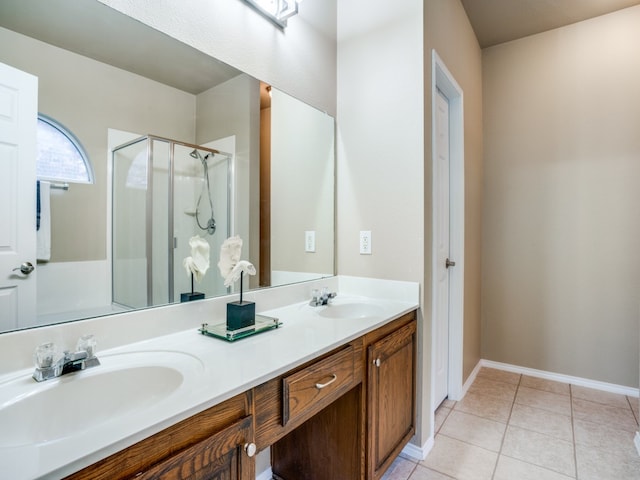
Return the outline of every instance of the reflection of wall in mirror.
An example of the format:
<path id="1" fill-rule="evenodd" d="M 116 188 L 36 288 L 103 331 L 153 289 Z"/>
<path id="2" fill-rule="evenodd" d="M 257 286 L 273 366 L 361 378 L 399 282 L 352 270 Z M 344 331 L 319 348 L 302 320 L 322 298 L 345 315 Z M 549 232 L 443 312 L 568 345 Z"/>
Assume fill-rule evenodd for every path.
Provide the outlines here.
<path id="1" fill-rule="evenodd" d="M 271 256 L 272 284 L 289 283 L 333 274 L 334 243 L 333 239 L 334 151 L 334 123 L 331 117 L 277 90 L 272 88 L 271 117 Z M 309 230 L 316 232 L 316 252 L 305 252 L 304 233 Z"/>
<path id="2" fill-rule="evenodd" d="M 259 241 L 259 185 L 257 184 L 259 167 L 259 126 L 260 122 L 259 97 L 259 82 L 246 74 L 242 74 L 200 94 L 197 99 L 196 143 L 203 145 L 214 145 L 223 151 L 227 151 L 223 145 L 219 147 L 213 140 L 234 136 L 235 140 L 233 166 L 234 182 L 233 215 L 231 235 L 239 235 L 243 240 L 243 259 L 249 259 L 258 269 L 259 263 L 258 247 Z M 250 288 L 257 286 L 258 278 L 250 277 Z M 213 258 L 218 259 L 219 251 L 212 251 Z"/>

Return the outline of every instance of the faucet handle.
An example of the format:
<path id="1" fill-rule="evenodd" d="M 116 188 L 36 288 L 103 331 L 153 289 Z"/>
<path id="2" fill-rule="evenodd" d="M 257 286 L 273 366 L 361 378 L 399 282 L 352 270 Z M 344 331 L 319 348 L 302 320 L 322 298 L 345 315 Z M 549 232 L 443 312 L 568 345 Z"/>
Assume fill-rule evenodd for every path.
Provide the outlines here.
<path id="1" fill-rule="evenodd" d="M 324 287 L 322 290 L 322 296 L 323 300 L 328 301 L 328 300 L 336 297 L 338 293 L 334 292 L 330 292 L 328 287 Z"/>
<path id="2" fill-rule="evenodd" d="M 91 334 L 87 334 L 80 337 L 77 342 L 76 349 L 78 352 L 82 351 L 86 352 L 88 358 L 94 357 L 95 355 L 97 344 L 95 337 Z"/>
<path id="3" fill-rule="evenodd" d="M 60 357 L 59 350 L 53 342 L 48 342 L 42 344 L 37 347 L 34 354 L 34 358 L 37 368 L 51 368 L 57 362 L 59 355 Z"/>

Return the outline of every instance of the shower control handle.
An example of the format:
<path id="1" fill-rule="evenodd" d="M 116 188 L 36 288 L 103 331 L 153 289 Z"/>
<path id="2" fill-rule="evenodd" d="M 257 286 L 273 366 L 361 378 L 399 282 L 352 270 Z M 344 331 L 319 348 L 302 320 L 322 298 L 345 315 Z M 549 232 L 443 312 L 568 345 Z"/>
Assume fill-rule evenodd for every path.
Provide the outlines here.
<path id="1" fill-rule="evenodd" d="M 35 268 L 31 262 L 23 262 L 20 266 L 13 269 L 12 271 L 16 271 L 19 270 L 22 274 L 27 275 L 28 275 L 33 272 Z"/>

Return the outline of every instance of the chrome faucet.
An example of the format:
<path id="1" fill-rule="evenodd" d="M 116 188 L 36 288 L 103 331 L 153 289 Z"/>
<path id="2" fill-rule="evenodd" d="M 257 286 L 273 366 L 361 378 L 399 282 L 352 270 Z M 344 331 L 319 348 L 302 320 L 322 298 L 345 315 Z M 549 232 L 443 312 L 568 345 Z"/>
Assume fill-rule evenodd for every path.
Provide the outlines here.
<path id="1" fill-rule="evenodd" d="M 64 351 L 60 354 L 55 344 L 51 342 L 42 344 L 37 347 L 35 353 L 35 358 L 36 366 L 32 377 L 39 382 L 55 378 L 73 372 L 100 365 L 99 359 L 95 356 L 96 344 L 95 338 L 91 335 L 84 335 L 78 340 L 75 352 Z"/>
<path id="2" fill-rule="evenodd" d="M 312 292 L 312 298 L 309 305 L 314 307 L 328 305 L 330 300 L 337 296 L 337 292 L 329 292 L 328 288 L 324 287 L 321 291 L 315 288 Z"/>

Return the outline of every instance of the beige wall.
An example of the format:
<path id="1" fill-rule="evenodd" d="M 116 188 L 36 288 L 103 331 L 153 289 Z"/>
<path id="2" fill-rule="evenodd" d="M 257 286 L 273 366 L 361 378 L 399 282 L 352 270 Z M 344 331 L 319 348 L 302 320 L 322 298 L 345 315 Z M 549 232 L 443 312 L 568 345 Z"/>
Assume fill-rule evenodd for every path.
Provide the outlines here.
<path id="1" fill-rule="evenodd" d="M 352 0 L 338 5 L 338 273 L 420 282 L 423 297 L 419 327 L 419 361 L 418 430 L 414 442 L 423 446 L 430 435 L 431 359 L 431 102 L 431 48 L 436 49 L 464 91 L 465 113 L 465 263 L 464 373 L 465 379 L 480 359 L 480 255 L 481 231 L 482 145 L 481 52 L 463 9 L 459 1 L 394 2 L 392 7 L 373 8 L 370 2 Z M 371 230 L 373 255 L 358 255 L 359 230 Z"/>
<path id="2" fill-rule="evenodd" d="M 0 45 L 11 48 L 0 48 L 0 61 L 39 77 L 38 111 L 59 121 L 78 137 L 89 155 L 95 174 L 95 185 L 73 184 L 67 193 L 54 191 L 51 202 L 52 228 L 52 262 L 99 260 L 106 259 L 107 169 L 107 128 L 114 128 L 127 131 L 139 131 L 193 142 L 195 133 L 195 96 L 87 58 L 0 28 Z"/>
<path id="3" fill-rule="evenodd" d="M 424 121 L 422 112 L 423 96 L 422 8 L 419 2 L 404 0 L 394 3 L 392 11 L 375 11 L 366 0 L 353 0 L 338 5 L 338 129 L 337 148 L 338 270 L 340 274 L 415 281 L 423 281 L 423 186 L 422 182 Z M 360 230 L 370 230 L 372 237 L 372 255 L 359 255 L 359 234 Z"/>
<path id="4" fill-rule="evenodd" d="M 334 156 L 334 122 L 333 118 L 273 88 L 271 104 L 271 190 L 271 257 L 272 285 L 277 284 L 275 272 L 323 273 L 332 276 L 334 269 Z M 315 231 L 315 252 L 305 252 L 305 231 Z"/>
<path id="5" fill-rule="evenodd" d="M 411 0 L 400 0 L 386 6 L 364 0 L 338 1 L 337 194 L 337 268 L 339 274 L 421 282 L 423 291 L 427 289 L 423 267 L 424 237 L 423 212 L 424 197 L 423 174 L 425 125 L 423 113 L 424 95 L 422 36 L 422 4 Z M 418 368 L 420 385 L 417 442 L 422 446 L 430 434 L 428 378 L 421 363 Z M 427 363 L 429 356 L 430 332 L 419 318 L 419 355 Z M 360 230 L 371 230 L 372 255 L 359 255 L 359 234 Z"/>
<path id="6" fill-rule="evenodd" d="M 485 158 L 482 316 L 483 357 L 491 360 L 630 386 L 638 386 L 638 340 L 640 281 L 640 217 L 638 213 L 640 166 L 640 94 L 640 6 L 484 50 L 483 55 Z"/>
<path id="7" fill-rule="evenodd" d="M 483 132 L 482 109 L 482 61 L 480 47 L 460 1 L 440 0 L 426 0 L 424 13 L 425 29 L 424 47 L 425 55 L 430 55 L 434 48 L 463 91 L 464 115 L 464 132 L 465 232 L 464 309 L 463 380 L 466 380 L 481 358 L 480 315 L 482 220 Z M 425 196 L 425 272 L 431 272 L 431 190 L 427 187 L 432 184 L 431 161 L 424 170 L 424 183 L 428 192 Z M 425 152 L 431 152 L 431 95 L 425 95 L 425 122 Z M 425 92 L 431 92 L 431 64 L 425 61 Z M 425 301 L 425 309 L 430 307 L 430 301 Z M 424 161 L 430 160 L 428 155 Z"/>

